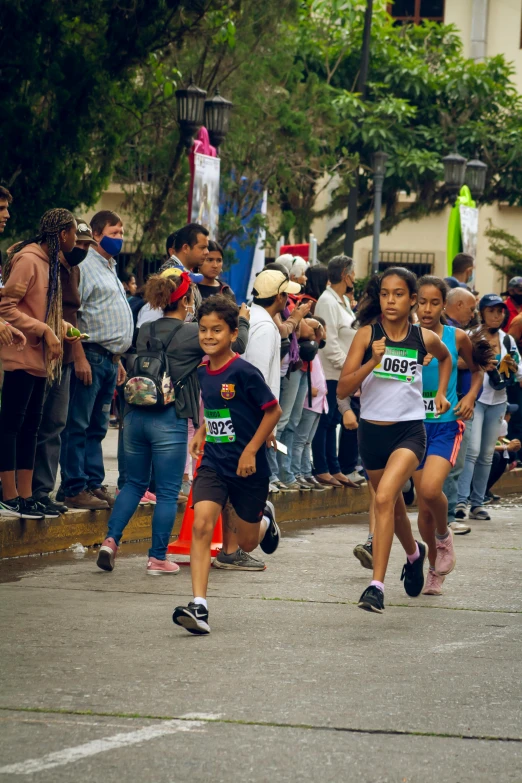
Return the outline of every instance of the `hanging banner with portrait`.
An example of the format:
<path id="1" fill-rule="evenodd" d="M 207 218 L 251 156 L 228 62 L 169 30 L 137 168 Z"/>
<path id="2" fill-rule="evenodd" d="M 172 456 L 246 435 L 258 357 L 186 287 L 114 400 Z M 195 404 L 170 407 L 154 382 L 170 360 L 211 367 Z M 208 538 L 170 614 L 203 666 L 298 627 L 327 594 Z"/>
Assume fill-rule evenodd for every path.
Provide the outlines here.
<path id="1" fill-rule="evenodd" d="M 194 156 L 194 170 L 191 213 L 191 222 L 199 223 L 209 230 L 211 239 L 217 239 L 218 232 L 219 210 L 220 158 L 212 157 L 197 152 Z"/>

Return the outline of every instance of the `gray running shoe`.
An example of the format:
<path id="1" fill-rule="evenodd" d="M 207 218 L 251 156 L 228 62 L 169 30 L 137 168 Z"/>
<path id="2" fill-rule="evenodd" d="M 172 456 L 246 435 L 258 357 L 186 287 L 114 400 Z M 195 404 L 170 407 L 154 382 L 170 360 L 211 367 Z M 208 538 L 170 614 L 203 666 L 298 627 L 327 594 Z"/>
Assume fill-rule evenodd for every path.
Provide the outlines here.
<path id="1" fill-rule="evenodd" d="M 322 485 L 318 482 L 313 483 L 303 476 L 296 476 L 296 482 L 300 484 L 301 488 L 304 490 L 322 491 L 326 491 L 326 486 Z"/>
<path id="2" fill-rule="evenodd" d="M 354 555 L 359 561 L 364 568 L 371 569 L 373 568 L 373 558 L 372 541 L 366 541 L 365 544 L 359 544 L 354 548 L 353 553 Z"/>
<path id="3" fill-rule="evenodd" d="M 487 510 L 482 506 L 477 506 L 479 507 L 472 508 L 469 513 L 469 518 L 486 521 L 492 520 Z"/>
<path id="4" fill-rule="evenodd" d="M 286 484 L 280 480 L 277 480 L 275 483 L 278 488 L 280 492 L 297 492 L 302 488 L 295 482 L 291 484 Z"/>
<path id="5" fill-rule="evenodd" d="M 263 571 L 266 567 L 264 562 L 256 558 L 245 552 L 240 547 L 233 554 L 225 554 L 222 549 L 215 559 L 213 565 L 216 568 L 232 570 L 259 571 Z"/>
<path id="6" fill-rule="evenodd" d="M 455 518 L 458 520 L 466 519 L 467 515 L 467 504 L 463 503 L 457 503 L 455 507 Z"/>

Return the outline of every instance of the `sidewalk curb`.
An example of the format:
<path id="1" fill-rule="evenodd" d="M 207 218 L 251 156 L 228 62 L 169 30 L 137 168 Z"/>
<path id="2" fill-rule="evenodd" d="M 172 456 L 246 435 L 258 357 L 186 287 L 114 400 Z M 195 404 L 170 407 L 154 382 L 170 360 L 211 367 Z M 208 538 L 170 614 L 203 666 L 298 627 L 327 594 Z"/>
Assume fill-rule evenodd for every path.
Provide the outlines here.
<path id="1" fill-rule="evenodd" d="M 109 512 L 104 510 L 96 511 L 73 510 L 56 519 L 40 521 L 0 517 L 0 558 L 5 558 L 41 554 L 68 549 L 72 544 L 81 543 L 84 547 L 102 543 L 105 537 Z M 281 493 L 271 497 L 276 508 L 278 523 L 298 520 L 328 518 L 367 511 L 369 506 L 369 492 L 366 486 L 358 490 L 343 488 L 320 492 Z M 140 506 L 132 518 L 123 536 L 123 542 L 150 539 L 153 506 Z M 503 475 L 495 487 L 496 493 L 502 496 L 522 492 L 522 468 Z M 177 515 L 173 532 L 175 537 L 179 532 L 185 507 L 182 506 Z"/>

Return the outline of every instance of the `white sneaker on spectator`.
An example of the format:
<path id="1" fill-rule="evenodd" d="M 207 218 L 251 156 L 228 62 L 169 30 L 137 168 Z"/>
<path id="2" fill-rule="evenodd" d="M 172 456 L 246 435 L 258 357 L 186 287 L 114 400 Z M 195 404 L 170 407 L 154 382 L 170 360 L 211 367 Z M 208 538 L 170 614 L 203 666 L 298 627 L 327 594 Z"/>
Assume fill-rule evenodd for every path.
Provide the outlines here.
<path id="1" fill-rule="evenodd" d="M 365 483 L 365 478 L 359 474 L 355 469 L 352 473 L 348 474 L 347 473 L 347 478 L 353 482 L 357 484 L 361 484 Z"/>
<path id="2" fill-rule="evenodd" d="M 271 494 L 275 494 L 280 492 L 279 486 L 275 483 L 271 482 L 269 484 L 269 493 Z"/>
<path id="3" fill-rule="evenodd" d="M 301 490 L 307 491 L 311 491 L 312 488 L 308 482 L 301 476 L 296 476 L 296 480 L 295 480 L 294 484 L 297 483 L 300 487 Z"/>
<path id="4" fill-rule="evenodd" d="M 464 535 L 471 532 L 471 526 L 464 523 L 459 522 L 455 520 L 455 521 L 448 524 L 448 527 L 453 531 L 454 535 Z"/>

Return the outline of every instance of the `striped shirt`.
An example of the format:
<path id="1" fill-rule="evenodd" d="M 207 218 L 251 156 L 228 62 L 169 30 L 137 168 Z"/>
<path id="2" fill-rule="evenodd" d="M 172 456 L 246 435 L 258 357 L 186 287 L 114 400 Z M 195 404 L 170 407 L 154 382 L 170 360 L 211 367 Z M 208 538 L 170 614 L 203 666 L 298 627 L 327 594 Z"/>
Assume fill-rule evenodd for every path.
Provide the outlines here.
<path id="1" fill-rule="evenodd" d="M 122 285 L 116 274 L 116 264 L 114 259 L 107 260 L 91 246 L 84 261 L 82 262 L 79 289 L 81 304 L 78 314 L 78 326 L 81 332 L 89 335 L 89 342 L 97 343 L 113 353 L 118 354 L 124 353 L 131 346 L 134 329 L 132 312 Z"/>

